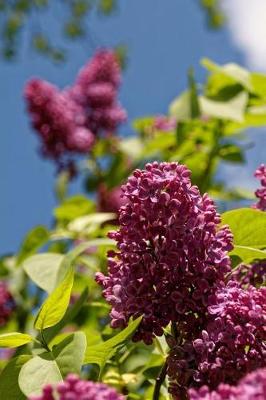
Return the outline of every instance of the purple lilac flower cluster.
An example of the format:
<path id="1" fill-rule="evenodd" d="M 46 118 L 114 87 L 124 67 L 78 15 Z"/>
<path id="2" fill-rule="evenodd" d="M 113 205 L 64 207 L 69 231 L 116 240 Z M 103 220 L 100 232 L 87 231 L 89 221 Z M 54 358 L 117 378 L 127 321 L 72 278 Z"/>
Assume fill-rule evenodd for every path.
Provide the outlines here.
<path id="1" fill-rule="evenodd" d="M 259 179 L 261 184 L 261 188 L 257 189 L 255 193 L 256 197 L 259 199 L 257 203 L 254 206 L 254 207 L 263 211 L 266 211 L 266 166 L 265 164 L 261 164 L 260 166 L 255 172 L 254 176 Z"/>
<path id="2" fill-rule="evenodd" d="M 226 285 L 222 285 L 209 299 L 209 318 L 208 322 L 198 338 L 171 349 L 168 361 L 168 373 L 173 383 L 171 390 L 173 394 L 178 396 L 180 384 L 184 387 L 207 385 L 211 388 L 215 388 L 219 383 L 224 382 L 234 384 L 247 373 L 266 366 L 266 287 L 258 289 L 250 285 L 247 289 L 241 288 L 240 284 L 235 281 L 231 281 Z"/>
<path id="3" fill-rule="evenodd" d="M 71 374 L 66 378 L 64 382 L 53 385 L 48 384 L 44 387 L 40 396 L 32 396 L 28 399 L 33 400 L 97 400 L 124 400 L 124 396 L 118 394 L 116 390 L 104 384 L 81 380 L 78 376 Z"/>
<path id="4" fill-rule="evenodd" d="M 82 68 L 72 89 L 72 93 L 77 102 L 82 105 L 85 111 L 87 124 L 96 135 L 102 131 L 111 132 L 116 129 L 118 125 L 126 119 L 126 113 L 117 100 L 117 93 L 121 79 L 120 67 L 113 52 L 109 51 L 99 51 L 92 60 L 92 61 Z"/>
<path id="5" fill-rule="evenodd" d="M 0 281 L 0 327 L 5 325 L 7 323 L 11 316 L 15 308 L 15 302 L 5 283 L 2 281 Z"/>
<path id="6" fill-rule="evenodd" d="M 28 109 L 32 117 L 32 122 L 33 126 L 41 137 L 42 143 L 41 151 L 45 157 L 49 157 L 55 160 L 61 160 L 66 153 L 73 152 L 83 153 L 89 150 L 94 140 L 94 136 L 91 131 L 84 126 L 85 122 L 85 118 L 82 108 L 73 100 L 68 91 L 64 91 L 60 92 L 57 87 L 39 79 L 33 79 L 26 85 L 25 94 L 28 104 Z"/>
<path id="7" fill-rule="evenodd" d="M 240 283 L 242 287 L 247 287 L 251 285 L 255 287 L 260 287 L 258 286 L 266 285 L 266 260 L 262 260 L 254 263 L 250 265 L 240 264 L 237 268 L 233 270 L 232 274 L 230 274 L 230 279 L 235 280 Z"/>
<path id="8" fill-rule="evenodd" d="M 41 151 L 44 156 L 52 159 L 62 167 L 71 155 L 86 153 L 90 150 L 98 134 L 111 132 L 117 128 L 119 124 L 125 120 L 126 114 L 123 108 L 117 103 L 117 93 L 120 81 L 120 68 L 114 53 L 106 50 L 100 50 L 94 57 L 81 71 L 74 85 L 70 88 L 61 91 L 55 86 L 45 81 L 38 79 L 33 79 L 27 83 L 25 90 L 25 97 L 34 128 L 37 132 L 41 139 Z"/>
<path id="9" fill-rule="evenodd" d="M 120 229 L 108 235 L 117 241 L 118 252 L 109 252 L 108 275 L 97 274 L 96 279 L 104 288 L 103 295 L 112 306 L 111 317 L 113 327 L 124 327 L 128 322 L 130 317 L 144 316 L 134 339 L 150 344 L 154 335 L 163 335 L 163 330 L 171 321 L 177 323 L 184 335 L 188 337 L 194 332 L 198 331 L 206 318 L 207 310 L 207 301 L 217 285 L 230 270 L 230 261 L 227 252 L 232 249 L 232 235 L 228 227 L 219 227 L 220 220 L 213 203 L 207 194 L 201 196 L 197 187 L 191 185 L 190 172 L 185 166 L 175 163 L 161 163 L 156 162 L 146 165 L 145 170 L 136 170 L 122 188 L 127 204 L 121 207 L 119 213 Z"/>
<path id="10" fill-rule="evenodd" d="M 175 117 L 169 117 L 162 115 L 157 115 L 154 121 L 154 128 L 158 130 L 166 131 L 170 131 L 175 129 L 177 125 L 177 122 Z"/>
<path id="11" fill-rule="evenodd" d="M 190 400 L 266 400 L 266 369 L 259 369 L 254 372 L 248 374 L 242 379 L 239 382 L 236 386 L 231 386 L 227 384 L 220 384 L 216 390 L 211 392 L 207 386 L 204 386 L 197 391 L 193 389 L 190 390 Z"/>

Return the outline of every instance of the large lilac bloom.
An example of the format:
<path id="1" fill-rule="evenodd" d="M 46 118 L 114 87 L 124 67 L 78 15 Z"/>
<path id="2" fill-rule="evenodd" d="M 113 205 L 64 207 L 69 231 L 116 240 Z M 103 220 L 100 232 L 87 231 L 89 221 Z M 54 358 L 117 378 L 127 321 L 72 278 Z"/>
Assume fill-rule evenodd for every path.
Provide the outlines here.
<path id="1" fill-rule="evenodd" d="M 173 394 L 179 394 L 179 386 L 188 387 L 207 385 L 213 390 L 220 383 L 234 384 L 247 373 L 256 369 L 266 366 L 266 291 L 265 287 L 258 289 L 252 286 L 244 289 L 235 281 L 231 281 L 226 285 L 221 286 L 209 299 L 209 320 L 206 326 L 197 339 L 187 341 L 171 350 L 168 360 L 168 373 L 172 381 L 171 390 Z"/>
<path id="2" fill-rule="evenodd" d="M 232 236 L 228 227 L 219 227 L 220 220 L 212 201 L 207 194 L 201 195 L 197 187 L 191 185 L 190 172 L 185 166 L 174 163 L 154 163 L 146 165 L 145 170 L 136 170 L 122 188 L 127 204 L 121 207 L 119 213 L 120 230 L 110 233 L 110 237 L 116 240 L 118 250 L 109 254 L 107 277 L 98 272 L 96 279 L 104 288 L 103 295 L 112 306 L 111 323 L 113 328 L 126 326 L 131 316 L 135 318 L 143 314 L 143 319 L 134 339 L 151 343 L 154 335 L 163 335 L 163 329 L 171 321 L 177 323 L 180 330 L 189 335 L 198 330 L 206 316 L 208 298 L 219 281 L 223 280 L 225 275 L 230 269 L 230 262 L 227 252 L 232 249 Z"/>
<path id="3" fill-rule="evenodd" d="M 40 396 L 31 396 L 28 400 L 125 400 L 124 396 L 118 394 L 116 390 L 104 384 L 81 380 L 78 376 L 74 375 L 69 375 L 64 382 L 53 385 L 48 384 L 44 387 Z"/>
<path id="4" fill-rule="evenodd" d="M 260 166 L 255 172 L 254 176 L 259 179 L 261 184 L 261 188 L 257 189 L 255 193 L 256 197 L 258 198 L 258 202 L 253 207 L 263 211 L 266 211 L 266 166 L 265 164 L 261 164 Z"/>
<path id="5" fill-rule="evenodd" d="M 7 287 L 6 283 L 2 281 L 0 281 L 0 327 L 5 325 L 7 323 L 11 316 L 15 308 L 15 302 L 13 297 Z"/>
<path id="6" fill-rule="evenodd" d="M 198 390 L 190 389 L 190 400 L 266 400 L 266 369 L 260 369 L 248 374 L 242 379 L 239 382 L 236 386 L 231 386 L 227 384 L 220 384 L 215 391 L 210 391 L 206 385 Z"/>

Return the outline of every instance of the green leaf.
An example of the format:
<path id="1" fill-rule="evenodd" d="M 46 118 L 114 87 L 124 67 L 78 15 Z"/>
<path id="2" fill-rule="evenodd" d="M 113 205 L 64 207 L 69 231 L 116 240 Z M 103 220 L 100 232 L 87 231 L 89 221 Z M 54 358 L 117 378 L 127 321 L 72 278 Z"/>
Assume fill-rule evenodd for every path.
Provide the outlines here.
<path id="1" fill-rule="evenodd" d="M 100 375 L 102 371 L 108 359 L 109 359 L 115 354 L 119 347 L 123 345 L 126 340 L 130 338 L 137 328 L 141 321 L 142 317 L 137 318 L 139 319 L 134 320 L 122 331 L 110 339 L 102 343 L 91 346 L 88 346 L 86 352 L 85 357 L 84 364 L 97 364 L 100 369 Z"/>
<path id="2" fill-rule="evenodd" d="M 229 253 L 233 256 L 237 256 L 241 258 L 243 262 L 249 262 L 255 259 L 266 259 L 266 251 L 260 250 L 266 247 L 266 213 L 258 210 L 245 208 L 229 211 L 222 214 L 222 224 L 228 224 L 234 236 L 234 249 Z"/>
<path id="3" fill-rule="evenodd" d="M 19 387 L 18 383 L 18 379 L 20 371 L 23 365 L 30 360 L 32 356 L 28 355 L 22 355 L 14 358 L 9 361 L 9 362 L 2 371 L 0 377 L 0 398 L 4 400 L 24 400 L 25 398 Z"/>
<path id="4" fill-rule="evenodd" d="M 19 385 L 23 393 L 27 396 L 37 395 L 41 393 L 41 389 L 46 383 L 53 384 L 61 381 L 70 373 L 74 373 L 79 374 L 81 369 L 86 348 L 86 335 L 82 332 L 76 332 L 65 337 L 58 345 L 55 345 L 50 353 L 47 352 L 34 357 L 23 366 L 19 375 Z"/>
<path id="5" fill-rule="evenodd" d="M 81 368 L 83 364 L 86 349 L 87 345 L 86 337 L 85 333 L 81 332 L 76 332 L 69 335 L 58 344 L 53 347 L 52 352 L 55 359 L 62 375 L 64 378 L 69 372 L 73 373 L 80 374 Z"/>
<path id="6" fill-rule="evenodd" d="M 190 69 L 188 73 L 188 77 L 190 90 L 190 107 L 191 117 L 192 119 L 197 118 L 200 116 L 200 112 L 199 101 L 198 97 L 197 88 L 194 76 L 194 72 L 193 69 Z"/>
<path id="7" fill-rule="evenodd" d="M 44 253 L 30 257 L 24 261 L 23 266 L 24 270 L 33 282 L 38 286 L 47 292 L 50 293 L 55 289 L 62 280 L 66 272 L 66 270 L 60 266 L 65 256 L 55 253 Z"/>
<path id="8" fill-rule="evenodd" d="M 81 195 L 76 195 L 67 199 L 59 206 L 54 210 L 54 215 L 58 221 L 69 222 L 74 219 L 87 214 L 93 211 L 94 211 L 94 205 L 92 201 Z"/>
<path id="9" fill-rule="evenodd" d="M 33 339 L 30 335 L 17 332 L 14 332 L 10 333 L 0 334 L 0 347 L 2 347 L 15 348 L 31 342 L 33 341 Z"/>
<path id="10" fill-rule="evenodd" d="M 134 160 L 137 159 L 139 159 L 141 154 L 143 150 L 143 143 L 139 138 L 135 137 L 129 137 L 131 138 L 126 138 L 119 142 L 119 149 L 127 156 Z M 137 123 L 136 121 L 136 125 L 137 127 Z"/>
<path id="11" fill-rule="evenodd" d="M 71 251 L 67 254 L 65 256 L 62 262 L 61 268 L 68 270 L 71 266 L 77 257 L 87 250 L 91 247 L 104 246 L 112 246 L 116 243 L 111 239 L 105 238 L 98 238 L 100 239 L 96 239 L 84 242 L 77 246 Z"/>
<path id="12" fill-rule="evenodd" d="M 53 357 L 52 353 L 45 353 L 34 357 L 23 365 L 19 374 L 19 378 L 18 380 L 21 391 L 28 397 L 34 395 L 40 395 L 42 387 L 47 384 L 54 384 L 63 381 L 63 377 L 56 362 Z"/>
<path id="13" fill-rule="evenodd" d="M 67 194 L 69 181 L 70 179 L 69 172 L 67 171 L 63 171 L 58 174 L 55 185 L 55 192 L 57 199 L 61 202 L 63 202 L 64 201 Z"/>
<path id="14" fill-rule="evenodd" d="M 240 148 L 236 145 L 232 144 L 225 144 L 221 146 L 219 150 L 219 156 L 224 160 L 235 163 L 244 163 L 245 161 L 245 159 L 243 153 Z"/>
<path id="15" fill-rule="evenodd" d="M 66 275 L 66 276 L 59 286 L 55 289 L 45 301 L 40 310 L 37 316 L 35 323 L 35 329 L 42 330 L 51 327 L 58 323 L 64 316 L 69 304 L 74 278 L 74 271 L 72 267 Z"/>
<path id="16" fill-rule="evenodd" d="M 33 254 L 46 243 L 49 239 L 49 232 L 45 226 L 37 226 L 28 233 L 23 242 L 20 250 L 17 257 L 17 264 L 21 264 L 25 258 L 26 258 Z"/>
<path id="17" fill-rule="evenodd" d="M 213 100 L 203 96 L 200 96 L 199 100 L 202 114 L 212 117 L 222 119 L 228 119 L 233 121 L 242 122 L 244 121 L 244 113 L 247 105 L 248 97 L 247 92 L 241 92 L 230 100 L 225 102 Z"/>
<path id="18" fill-rule="evenodd" d="M 77 301 L 76 301 L 72 307 L 67 310 L 62 320 L 52 327 L 44 331 L 43 334 L 45 341 L 49 344 L 52 339 L 70 322 L 74 320 L 74 319 L 78 314 L 81 309 L 88 299 L 88 288 L 86 287 Z"/>
<path id="19" fill-rule="evenodd" d="M 249 91 L 252 91 L 253 87 L 250 72 L 242 67 L 234 63 L 229 63 L 222 66 L 219 65 L 207 58 L 203 58 L 201 61 L 201 64 L 210 71 L 217 74 L 224 75 L 236 82 L 241 84 L 243 87 Z"/>
<path id="20" fill-rule="evenodd" d="M 185 121 L 191 119 L 191 105 L 190 100 L 191 102 L 191 96 L 190 91 L 185 91 L 187 92 L 184 92 L 178 97 L 172 101 L 169 107 L 169 112 L 170 116 L 177 117 L 175 118 L 179 121 Z"/>
<path id="21" fill-rule="evenodd" d="M 100 213 L 95 213 L 83 216 L 75 219 L 68 224 L 68 228 L 70 231 L 79 232 L 77 233 L 82 232 L 86 230 L 86 233 L 93 231 L 99 226 L 105 222 L 108 221 L 115 219 L 116 215 L 117 214 L 111 213 L 106 213 L 102 212 Z"/>

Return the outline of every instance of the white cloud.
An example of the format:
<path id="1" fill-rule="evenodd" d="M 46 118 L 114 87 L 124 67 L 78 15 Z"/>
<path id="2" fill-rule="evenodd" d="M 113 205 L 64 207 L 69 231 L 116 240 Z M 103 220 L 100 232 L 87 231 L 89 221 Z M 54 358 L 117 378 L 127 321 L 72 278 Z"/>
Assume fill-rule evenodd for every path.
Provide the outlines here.
<path id="1" fill-rule="evenodd" d="M 228 20 L 228 27 L 231 32 L 233 40 L 237 47 L 244 53 L 247 65 L 251 68 L 263 71 L 266 71 L 266 0 L 220 0 L 221 5 L 224 10 Z"/>

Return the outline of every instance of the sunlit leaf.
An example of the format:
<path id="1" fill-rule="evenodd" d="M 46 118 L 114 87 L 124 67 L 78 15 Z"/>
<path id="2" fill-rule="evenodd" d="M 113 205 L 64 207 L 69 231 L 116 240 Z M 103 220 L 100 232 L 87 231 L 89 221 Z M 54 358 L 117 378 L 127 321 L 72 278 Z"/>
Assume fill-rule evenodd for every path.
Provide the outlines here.
<path id="1" fill-rule="evenodd" d="M 17 332 L 12 332 L 14 333 L 9 333 L 1 334 L 0 337 L 0 347 L 15 348 L 31 342 L 33 341 L 33 339 L 30 335 Z"/>
<path id="2" fill-rule="evenodd" d="M 241 258 L 243 262 L 249 262 L 255 259 L 266 259 L 266 251 L 262 250 L 262 249 L 266 248 L 266 213 L 258 210 L 246 208 L 229 211 L 222 214 L 222 223 L 229 225 L 234 237 L 234 249 L 230 254 Z"/>
<path id="3" fill-rule="evenodd" d="M 100 369 L 100 374 L 105 366 L 106 361 L 112 357 L 115 354 L 119 347 L 123 345 L 127 339 L 129 339 L 135 331 L 141 321 L 141 316 L 139 318 L 133 321 L 122 331 L 110 339 L 102 343 L 91 346 L 88 346 L 86 351 L 84 363 L 87 364 L 97 364 Z"/>
<path id="4" fill-rule="evenodd" d="M 64 256 L 60 254 L 54 253 L 43 253 L 30 257 L 24 261 L 23 266 L 24 270 L 33 282 L 38 286 L 49 293 L 51 293 L 57 286 L 64 276 L 66 271 L 62 268 L 60 268 Z"/>
<path id="5" fill-rule="evenodd" d="M 64 280 L 60 284 L 49 296 L 45 301 L 42 306 L 37 316 L 35 323 L 35 329 L 42 330 L 51 327 L 58 323 L 64 316 L 69 304 L 74 278 L 74 271 L 72 267 L 65 276 Z"/>

